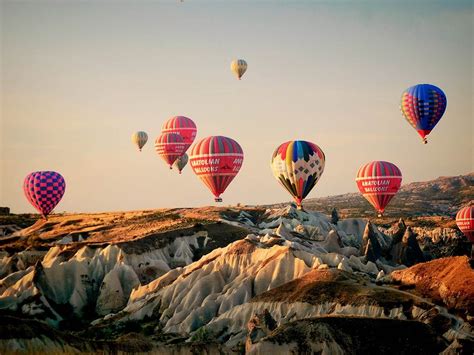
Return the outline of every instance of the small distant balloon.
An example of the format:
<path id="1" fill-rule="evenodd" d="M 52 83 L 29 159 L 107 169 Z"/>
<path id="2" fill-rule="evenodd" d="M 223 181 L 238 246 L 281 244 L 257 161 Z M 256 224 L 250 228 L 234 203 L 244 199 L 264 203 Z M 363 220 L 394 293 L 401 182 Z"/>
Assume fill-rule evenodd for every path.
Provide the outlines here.
<path id="1" fill-rule="evenodd" d="M 469 240 L 472 243 L 474 243 L 474 206 L 468 206 L 459 210 L 456 216 L 456 223 L 459 228 Z"/>
<path id="2" fill-rule="evenodd" d="M 247 69 L 247 63 L 245 60 L 241 59 L 236 59 L 231 62 L 231 71 L 236 75 L 239 80 L 241 80 L 242 75 L 243 76 Z"/>
<path id="3" fill-rule="evenodd" d="M 186 149 L 186 145 L 183 139 L 180 134 L 176 133 L 163 133 L 155 139 L 155 149 L 159 156 L 168 164 L 171 170 L 173 164 L 177 159 L 183 155 Z"/>
<path id="4" fill-rule="evenodd" d="M 189 148 L 195 139 L 197 134 L 197 130 L 196 125 L 193 120 L 187 117 L 183 116 L 174 116 L 169 119 L 163 124 L 162 129 L 162 133 L 176 133 L 181 135 L 186 146 L 185 151 Z"/>
<path id="5" fill-rule="evenodd" d="M 324 171 L 325 163 L 325 155 L 319 146 L 311 142 L 300 140 L 286 142 L 277 147 L 272 156 L 271 165 L 274 176 L 279 182 L 293 197 L 299 209 L 302 209 L 302 200 L 306 197 L 316 184 Z"/>
<path id="6" fill-rule="evenodd" d="M 182 171 L 187 164 L 189 159 L 187 154 L 186 153 L 180 157 L 174 162 L 173 166 L 177 168 L 180 175 L 182 172 Z"/>
<path id="7" fill-rule="evenodd" d="M 208 188 L 213 193 L 216 202 L 222 202 L 220 196 L 225 190 L 238 173 L 243 163 L 244 155 L 242 148 L 236 141 L 230 138 L 222 136 L 212 136 L 199 140 L 192 148 L 189 159 L 191 167 L 194 172 Z"/>
<path id="8" fill-rule="evenodd" d="M 23 185 L 24 192 L 27 199 L 34 208 L 46 219 L 48 214 L 55 208 L 62 198 L 65 192 L 66 184 L 64 179 L 61 174 L 53 171 L 37 171 L 29 174 L 25 177 Z"/>
<path id="9" fill-rule="evenodd" d="M 434 128 L 441 119 L 447 107 L 447 99 L 443 91 L 439 88 L 433 85 L 427 84 L 420 84 L 411 87 L 404 91 L 401 98 L 401 104 L 400 106 L 402 113 L 407 121 L 419 134 L 426 145 L 427 142 L 426 137 Z"/>
<path id="10" fill-rule="evenodd" d="M 402 180 L 402 174 L 399 168 L 395 165 L 389 162 L 383 161 L 373 161 L 360 167 L 357 174 L 356 181 L 359 190 L 363 196 L 377 211 L 380 218 L 383 214 L 386 207 L 400 188 Z"/>
<path id="11" fill-rule="evenodd" d="M 138 132 L 133 133 L 131 139 L 133 144 L 134 143 L 138 148 L 140 152 L 146 143 L 148 139 L 148 136 L 146 132 L 142 131 L 138 131 Z"/>

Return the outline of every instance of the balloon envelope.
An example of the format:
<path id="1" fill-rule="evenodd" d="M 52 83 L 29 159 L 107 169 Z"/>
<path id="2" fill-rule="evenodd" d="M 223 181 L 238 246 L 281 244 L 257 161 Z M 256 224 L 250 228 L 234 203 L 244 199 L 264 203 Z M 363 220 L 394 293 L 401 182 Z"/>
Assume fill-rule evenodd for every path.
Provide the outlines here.
<path id="1" fill-rule="evenodd" d="M 181 174 L 182 171 L 187 164 L 189 159 L 188 155 L 186 153 L 180 157 L 174 162 L 173 166 L 177 168 L 180 174 Z"/>
<path id="2" fill-rule="evenodd" d="M 315 144 L 307 141 L 299 140 L 285 142 L 277 147 L 272 156 L 271 165 L 274 176 L 280 183 L 294 198 L 299 208 L 301 208 L 301 202 L 309 193 L 316 184 L 324 171 L 325 161 L 325 155 L 321 148 Z"/>
<path id="3" fill-rule="evenodd" d="M 230 138 L 222 136 L 210 136 L 197 142 L 192 148 L 189 159 L 191 167 L 194 172 L 209 189 L 214 194 L 216 202 L 222 201 L 220 196 L 238 173 L 242 165 L 244 156 L 241 146 L 234 140 Z"/>
<path id="4" fill-rule="evenodd" d="M 138 132 L 133 133 L 131 139 L 133 144 L 134 143 L 138 148 L 140 152 L 146 143 L 148 139 L 148 137 L 147 133 L 142 131 L 138 131 Z"/>
<path id="5" fill-rule="evenodd" d="M 386 207 L 391 200 L 398 191 L 401 185 L 402 178 L 402 174 L 399 168 L 390 162 L 382 161 L 373 161 L 360 167 L 357 174 L 356 181 L 359 191 L 380 214 L 383 214 Z"/>
<path id="6" fill-rule="evenodd" d="M 64 178 L 59 173 L 52 171 L 37 171 L 29 174 L 25 177 L 23 187 L 25 195 L 29 202 L 45 217 L 53 210 L 60 201 L 64 195 L 66 186 Z"/>
<path id="7" fill-rule="evenodd" d="M 236 59 L 231 62 L 231 71 L 236 75 L 239 80 L 241 80 L 241 78 L 246 71 L 247 69 L 247 64 L 245 60 L 241 59 Z"/>
<path id="8" fill-rule="evenodd" d="M 404 91 L 401 98 L 401 111 L 407 121 L 419 134 L 425 143 L 427 142 L 426 137 L 441 119 L 446 109 L 447 101 L 445 94 L 441 89 L 433 85 L 427 84 L 420 84 L 411 87 Z"/>
<path id="9" fill-rule="evenodd" d="M 459 228 L 473 244 L 474 242 L 474 206 L 469 206 L 463 208 L 459 210 L 456 216 L 456 222 Z"/>
<path id="10" fill-rule="evenodd" d="M 162 128 L 162 133 L 176 133 L 181 135 L 186 146 L 185 151 L 189 148 L 195 139 L 197 133 L 197 129 L 194 121 L 187 117 L 183 116 L 174 116 L 165 122 Z"/>
<path id="11" fill-rule="evenodd" d="M 173 164 L 177 159 L 183 155 L 186 149 L 186 145 L 180 135 L 176 133 L 162 133 L 155 141 L 155 149 L 162 159 L 168 164 L 171 170 Z"/>

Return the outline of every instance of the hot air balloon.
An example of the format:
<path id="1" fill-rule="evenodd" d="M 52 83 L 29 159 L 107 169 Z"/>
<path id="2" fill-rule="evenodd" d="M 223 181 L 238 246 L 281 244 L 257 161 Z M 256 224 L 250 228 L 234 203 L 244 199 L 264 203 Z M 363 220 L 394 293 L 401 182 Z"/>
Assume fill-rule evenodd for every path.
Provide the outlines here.
<path id="1" fill-rule="evenodd" d="M 192 148 L 189 160 L 194 173 L 198 176 L 214 195 L 216 202 L 222 202 L 220 195 L 225 191 L 227 187 L 237 174 L 242 166 L 244 155 L 241 147 L 236 141 L 230 138 L 222 136 L 210 136 L 197 142 Z"/>
<path id="2" fill-rule="evenodd" d="M 182 172 L 182 171 L 187 164 L 188 162 L 188 156 L 186 153 L 180 157 L 174 162 L 173 166 L 177 168 L 180 175 Z"/>
<path id="3" fill-rule="evenodd" d="M 148 139 L 148 137 L 147 133 L 142 131 L 138 131 L 138 132 L 133 133 L 131 139 L 133 144 L 134 143 L 138 148 L 140 152 L 146 143 Z"/>
<path id="4" fill-rule="evenodd" d="M 176 133 L 163 133 L 155 139 L 155 150 L 168 165 L 172 170 L 172 165 L 177 159 L 183 155 L 186 149 L 186 144 L 185 144 L 181 135 Z"/>
<path id="5" fill-rule="evenodd" d="M 190 147 L 193 142 L 195 138 L 197 133 L 197 129 L 195 123 L 190 118 L 183 116 L 174 116 L 165 122 L 162 128 L 162 133 L 176 133 L 181 135 L 186 146 L 185 151 Z"/>
<path id="6" fill-rule="evenodd" d="M 283 187 L 292 195 L 296 202 L 298 209 L 302 209 L 301 202 L 305 198 L 316 184 L 324 171 L 325 161 L 325 153 L 315 144 L 307 141 L 299 140 L 284 142 L 273 152 L 271 163 L 273 174 Z"/>
<path id="7" fill-rule="evenodd" d="M 474 206 L 468 206 L 459 210 L 456 216 L 456 222 L 459 228 L 473 244 L 474 242 Z"/>
<path id="8" fill-rule="evenodd" d="M 427 143 L 426 137 L 441 119 L 446 109 L 447 101 L 445 94 L 441 89 L 433 85 L 427 84 L 420 84 L 411 87 L 404 91 L 401 98 L 401 111 L 408 123 L 415 128 L 425 144 Z"/>
<path id="9" fill-rule="evenodd" d="M 60 201 L 64 194 L 66 185 L 63 177 L 59 173 L 52 171 L 39 171 L 28 174 L 24 180 L 23 188 L 26 197 L 35 209 L 39 211 L 44 218 L 47 219 L 47 215 L 51 212 Z"/>
<path id="10" fill-rule="evenodd" d="M 236 75 L 239 80 L 241 80 L 241 78 L 246 71 L 247 69 L 247 64 L 245 60 L 241 59 L 236 59 L 231 62 L 231 71 Z"/>
<path id="11" fill-rule="evenodd" d="M 402 174 L 399 168 L 390 162 L 382 161 L 374 161 L 364 165 L 359 168 L 356 179 L 356 182 L 360 192 L 378 212 L 380 217 L 382 216 L 387 205 L 400 188 L 402 178 Z"/>

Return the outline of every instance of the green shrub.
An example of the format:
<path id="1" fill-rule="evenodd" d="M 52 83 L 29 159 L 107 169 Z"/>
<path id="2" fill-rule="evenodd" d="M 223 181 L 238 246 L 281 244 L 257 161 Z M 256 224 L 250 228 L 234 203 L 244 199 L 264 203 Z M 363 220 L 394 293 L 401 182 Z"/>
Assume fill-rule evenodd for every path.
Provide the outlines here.
<path id="1" fill-rule="evenodd" d="M 214 335 L 211 331 L 204 327 L 201 327 L 193 334 L 191 338 L 191 342 L 208 343 L 216 339 Z"/>

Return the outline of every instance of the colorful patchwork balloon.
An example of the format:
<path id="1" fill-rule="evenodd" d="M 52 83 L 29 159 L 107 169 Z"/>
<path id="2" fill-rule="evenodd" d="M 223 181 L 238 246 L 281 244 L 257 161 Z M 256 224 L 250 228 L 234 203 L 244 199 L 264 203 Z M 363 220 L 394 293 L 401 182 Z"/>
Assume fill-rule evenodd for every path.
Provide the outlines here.
<path id="1" fill-rule="evenodd" d="M 210 136 L 197 142 L 192 148 L 189 160 L 192 168 L 194 172 L 209 189 L 214 194 L 216 202 L 222 202 L 220 196 L 225 190 L 238 173 L 243 163 L 244 154 L 240 145 L 234 140 L 230 138 L 222 136 Z"/>
<path id="2" fill-rule="evenodd" d="M 189 148 L 195 139 L 197 133 L 197 129 L 194 121 L 187 117 L 183 116 L 174 116 L 165 122 L 162 128 L 162 133 L 176 133 L 181 135 L 186 146 L 185 151 Z"/>
<path id="3" fill-rule="evenodd" d="M 402 174 L 399 168 L 390 162 L 382 161 L 373 161 L 360 167 L 357 174 L 356 181 L 358 188 L 361 193 L 378 212 L 380 217 L 382 216 L 387 205 L 398 191 L 401 185 L 402 179 Z"/>
<path id="4" fill-rule="evenodd" d="M 188 155 L 186 153 L 180 157 L 174 162 L 173 166 L 177 168 L 180 175 L 182 172 L 182 171 L 187 164 L 189 159 Z"/>
<path id="5" fill-rule="evenodd" d="M 459 228 L 473 244 L 474 242 L 474 206 L 467 206 L 458 211 L 456 218 L 456 222 Z"/>
<path id="6" fill-rule="evenodd" d="M 245 60 L 241 59 L 236 59 L 231 62 L 231 71 L 236 75 L 239 80 L 241 80 L 241 78 L 246 71 L 247 69 L 247 64 Z"/>
<path id="7" fill-rule="evenodd" d="M 301 204 L 303 199 L 307 196 L 319 180 L 324 170 L 325 164 L 325 155 L 321 148 L 315 144 L 307 141 L 299 140 L 285 142 L 274 151 L 271 162 L 271 166 L 274 176 L 280 183 L 294 198 L 299 209 L 302 208 Z"/>
<path id="8" fill-rule="evenodd" d="M 445 94 L 441 89 L 433 85 L 427 84 L 420 84 L 411 87 L 404 91 L 401 98 L 401 111 L 405 118 L 412 127 L 415 128 L 425 144 L 427 143 L 426 137 L 441 119 L 446 109 L 447 101 Z"/>
<path id="9" fill-rule="evenodd" d="M 53 210 L 60 201 L 64 195 L 66 186 L 64 178 L 59 173 L 52 171 L 38 171 L 28 174 L 24 180 L 23 187 L 25 195 L 28 200 L 37 211 L 46 219 L 48 214 Z"/>
<path id="10" fill-rule="evenodd" d="M 164 133 L 156 138 L 155 143 L 155 149 L 162 159 L 168 164 L 171 170 L 174 162 L 185 153 L 186 146 L 181 135 L 177 133 Z"/>
<path id="11" fill-rule="evenodd" d="M 139 151 L 141 151 L 143 147 L 146 143 L 148 139 L 148 137 L 147 133 L 142 131 L 138 131 L 138 132 L 133 133 L 131 139 L 134 144 L 138 147 Z"/>

